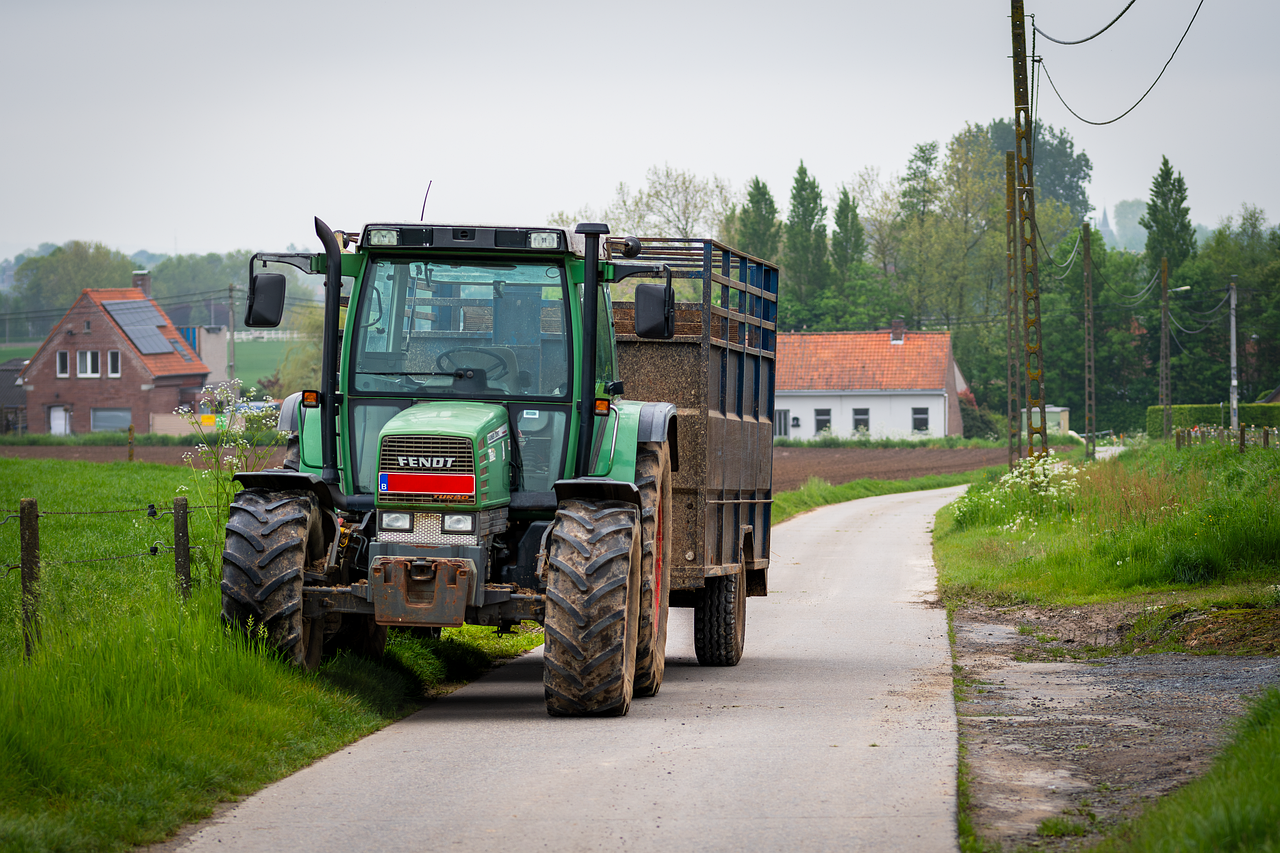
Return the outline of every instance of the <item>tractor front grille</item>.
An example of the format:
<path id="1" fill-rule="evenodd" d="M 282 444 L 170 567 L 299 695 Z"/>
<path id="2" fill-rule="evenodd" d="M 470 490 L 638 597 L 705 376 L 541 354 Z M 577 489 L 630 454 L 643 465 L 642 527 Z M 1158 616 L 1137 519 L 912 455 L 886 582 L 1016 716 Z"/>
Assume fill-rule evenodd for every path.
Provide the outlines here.
<path id="1" fill-rule="evenodd" d="M 379 491 L 379 498 L 403 504 L 431 505 L 473 503 L 478 501 L 474 451 L 471 439 L 443 436 L 408 435 L 404 436 L 389 436 L 383 439 L 379 462 L 379 475 L 388 474 L 431 474 L 470 477 L 473 484 L 471 493 L 440 491 Z"/>

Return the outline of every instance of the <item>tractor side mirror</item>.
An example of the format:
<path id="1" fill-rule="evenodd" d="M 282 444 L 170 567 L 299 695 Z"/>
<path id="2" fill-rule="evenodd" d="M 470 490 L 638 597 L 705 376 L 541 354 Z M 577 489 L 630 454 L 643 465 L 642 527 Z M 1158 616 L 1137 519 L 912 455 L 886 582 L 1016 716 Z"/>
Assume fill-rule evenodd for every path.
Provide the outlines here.
<path id="1" fill-rule="evenodd" d="M 639 284 L 635 290 L 635 334 L 641 338 L 669 340 L 674 337 L 675 327 L 675 315 L 674 290 L 671 281 L 671 271 L 667 269 L 667 284 Z"/>
<path id="2" fill-rule="evenodd" d="M 245 325 L 252 328 L 269 328 L 278 326 L 281 322 L 284 306 L 286 279 L 282 273 L 258 273 L 251 277 L 246 308 Z"/>

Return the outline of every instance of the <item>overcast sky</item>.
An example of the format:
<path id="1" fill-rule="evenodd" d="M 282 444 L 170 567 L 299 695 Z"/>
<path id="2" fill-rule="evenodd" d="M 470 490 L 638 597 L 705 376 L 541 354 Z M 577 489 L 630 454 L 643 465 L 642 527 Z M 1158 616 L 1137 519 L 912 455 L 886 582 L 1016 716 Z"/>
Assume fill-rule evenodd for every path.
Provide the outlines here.
<path id="1" fill-rule="evenodd" d="M 430 180 L 427 221 L 543 224 L 550 212 L 607 205 L 619 181 L 641 187 L 647 168 L 660 163 L 742 185 L 755 174 L 767 182 L 783 210 L 801 158 L 828 194 L 866 165 L 899 173 L 919 141 L 946 141 L 967 122 L 984 122 L 1013 112 L 1008 0 L 918 0 L 914 2 L 663 2 L 595 4 L 543 2 L 179 3 L 47 1 L 4 4 L 0 78 L 5 80 L 0 207 L 0 259 L 45 242 L 99 241 L 119 250 L 186 253 L 317 245 L 311 216 L 350 231 L 373 219 L 417 219 Z M 1099 207 L 1146 195 L 1163 153 L 1187 180 L 1192 221 L 1212 226 L 1247 202 L 1280 216 L 1280 175 L 1272 159 L 1280 128 L 1280 67 L 1274 48 L 1280 13 L 1276 0 L 1205 0 L 1198 18 L 1166 74 L 1143 104 L 1119 123 L 1094 129 L 1072 118 L 1045 84 L 1039 108 L 1042 121 L 1066 128 L 1095 164 L 1089 198 Z M 1131 106 L 1155 78 L 1190 20 L 1199 0 L 1139 0 L 1111 30 L 1084 46 L 1036 44 L 1065 99 L 1087 119 L 1108 120 Z M 1115 16 L 1128 0 L 1026 1 L 1041 28 L 1063 40 L 1089 35 Z"/>

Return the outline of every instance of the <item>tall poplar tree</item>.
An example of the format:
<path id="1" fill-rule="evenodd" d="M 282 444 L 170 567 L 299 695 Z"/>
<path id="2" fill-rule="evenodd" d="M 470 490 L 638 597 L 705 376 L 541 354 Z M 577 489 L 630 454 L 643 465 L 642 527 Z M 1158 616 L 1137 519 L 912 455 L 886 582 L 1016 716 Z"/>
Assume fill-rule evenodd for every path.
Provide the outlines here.
<path id="1" fill-rule="evenodd" d="M 1146 252 L 1148 263 L 1158 270 L 1161 257 L 1168 257 L 1170 276 L 1184 262 L 1195 254 L 1196 242 L 1194 229 L 1189 218 L 1189 209 L 1186 205 L 1187 193 L 1186 184 L 1180 172 L 1175 175 L 1166 155 L 1162 160 L 1162 164 L 1152 182 L 1150 195 L 1145 214 L 1139 221 L 1140 226 L 1147 229 Z"/>
<path id="2" fill-rule="evenodd" d="M 781 230 L 776 203 L 766 184 L 757 177 L 753 177 L 748 188 L 746 202 L 737 216 L 736 229 L 737 248 L 749 254 L 775 263 L 779 256 Z"/>
<path id="3" fill-rule="evenodd" d="M 792 188 L 782 256 L 785 280 L 784 303 L 780 308 L 781 320 L 785 327 L 792 329 L 808 326 L 817 320 L 817 308 L 819 299 L 830 280 L 827 227 L 825 221 L 827 211 L 818 182 L 811 177 L 801 160 Z"/>
<path id="4" fill-rule="evenodd" d="M 839 193 L 834 214 L 835 228 L 831 242 L 831 256 L 836 278 L 841 283 L 849 281 L 853 276 L 858 264 L 864 261 L 868 248 L 864 229 L 859 218 L 857 203 L 848 186 L 842 186 Z"/>

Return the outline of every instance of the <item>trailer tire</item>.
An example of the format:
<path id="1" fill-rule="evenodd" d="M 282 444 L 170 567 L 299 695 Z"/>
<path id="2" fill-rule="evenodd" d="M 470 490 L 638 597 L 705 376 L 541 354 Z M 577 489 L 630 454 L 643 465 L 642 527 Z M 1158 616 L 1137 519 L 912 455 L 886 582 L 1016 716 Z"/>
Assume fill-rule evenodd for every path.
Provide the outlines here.
<path id="1" fill-rule="evenodd" d="M 669 610 L 671 542 L 671 478 L 669 446 L 665 443 L 647 442 L 639 445 L 636 466 L 636 482 L 640 492 L 642 540 L 640 610 L 634 695 L 640 697 L 657 695 L 664 676 L 666 642 Z"/>
<path id="2" fill-rule="evenodd" d="M 262 631 L 268 645 L 296 665 L 313 669 L 319 662 L 324 640 L 323 620 L 304 620 L 302 612 L 302 590 L 306 565 L 325 554 L 319 509 L 314 494 L 308 491 L 275 492 L 264 489 L 246 489 L 236 494 L 231 505 L 222 560 L 222 621 L 252 635 Z"/>
<path id="3" fill-rule="evenodd" d="M 737 574 L 707 578 L 705 587 L 697 593 L 694 609 L 694 637 L 695 653 L 700 664 L 706 666 L 736 666 L 740 661 L 745 643 L 746 593 L 745 573 L 740 570 Z"/>
<path id="4" fill-rule="evenodd" d="M 641 526 L 636 505 L 619 501 L 566 499 L 560 503 L 549 535 L 545 624 L 544 685 L 546 709 L 553 716 L 621 716 L 627 713 L 633 696 L 640 601 Z"/>

